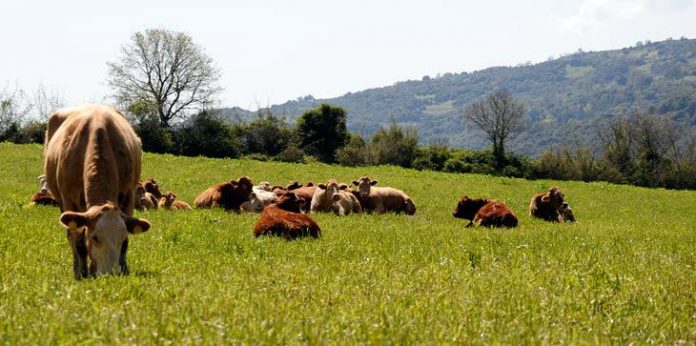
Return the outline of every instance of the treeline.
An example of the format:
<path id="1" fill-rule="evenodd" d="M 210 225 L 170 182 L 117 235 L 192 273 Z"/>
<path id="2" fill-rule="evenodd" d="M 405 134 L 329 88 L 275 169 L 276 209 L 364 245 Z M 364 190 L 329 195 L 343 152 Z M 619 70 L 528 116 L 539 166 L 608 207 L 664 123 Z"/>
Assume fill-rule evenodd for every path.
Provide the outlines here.
<path id="1" fill-rule="evenodd" d="M 248 158 L 258 160 L 304 163 L 316 161 L 347 166 L 393 165 L 409 168 L 457 173 L 478 173 L 530 179 L 548 179 L 590 181 L 603 181 L 641 186 L 680 189 L 696 189 L 696 138 L 690 138 L 666 120 L 644 114 L 612 122 L 602 133 L 599 148 L 562 146 L 546 150 L 538 159 L 507 154 L 502 165 L 498 165 L 492 151 L 477 151 L 451 148 L 443 144 L 419 145 L 418 134 L 414 128 L 399 126 L 396 122 L 381 128 L 370 137 L 366 138 L 346 130 L 346 114 L 343 109 L 324 104 L 304 113 L 293 127 L 284 118 L 260 112 L 255 120 L 244 123 L 230 123 L 213 112 L 200 112 L 184 122 L 171 126 L 163 126 L 156 116 L 131 110 L 131 120 L 142 141 L 144 150 L 148 152 L 223 158 Z M 32 121 L 22 125 L 15 123 L 2 129 L 0 140 L 18 143 L 42 143 L 45 123 Z"/>

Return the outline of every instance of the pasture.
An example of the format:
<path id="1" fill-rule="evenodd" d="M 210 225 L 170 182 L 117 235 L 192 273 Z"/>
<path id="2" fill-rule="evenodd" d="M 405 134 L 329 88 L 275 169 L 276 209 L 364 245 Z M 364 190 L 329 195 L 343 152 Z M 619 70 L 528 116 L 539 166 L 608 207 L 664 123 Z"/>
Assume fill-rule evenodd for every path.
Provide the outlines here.
<path id="1" fill-rule="evenodd" d="M 0 144 L 0 344 L 146 343 L 215 344 L 226 342 L 255 344 L 516 343 L 696 343 L 696 192 L 656 190 L 600 183 L 540 181 L 416 171 L 392 167 L 349 168 L 319 164 L 289 164 L 145 154 L 142 178 L 156 177 L 163 191 L 171 190 L 190 204 L 196 195 L 213 184 L 248 174 L 255 183 L 265 180 L 282 185 L 293 179 L 323 182 L 333 177 L 345 183 L 367 174 L 381 185 L 401 188 L 414 199 L 418 211 L 414 217 L 391 215 L 352 215 L 340 218 L 330 214 L 312 215 L 322 228 L 322 239 L 290 241 L 274 238 L 254 239 L 251 230 L 259 214 L 236 215 L 217 210 L 135 212 L 153 224 L 151 231 L 131 238 L 129 256 L 131 275 L 74 281 L 72 271 L 72 259 L 57 208 L 28 205 L 28 199 L 37 189 L 36 177 L 42 173 L 42 146 Z M 503 199 L 520 217 L 520 226 L 515 229 L 464 229 L 467 221 L 450 216 L 459 197 L 466 192 L 469 196 Z M 527 217 L 530 196 L 553 185 L 560 186 L 575 212 L 578 224 L 552 224 Z"/>

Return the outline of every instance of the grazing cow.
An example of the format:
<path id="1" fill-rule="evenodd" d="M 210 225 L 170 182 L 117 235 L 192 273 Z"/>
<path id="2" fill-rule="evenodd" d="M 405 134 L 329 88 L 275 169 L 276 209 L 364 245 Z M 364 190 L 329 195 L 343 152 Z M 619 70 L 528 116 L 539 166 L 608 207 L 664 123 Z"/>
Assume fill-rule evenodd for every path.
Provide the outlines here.
<path id="1" fill-rule="evenodd" d="M 47 181 L 46 183 L 45 175 L 41 175 L 37 178 L 39 181 L 40 191 L 36 193 L 31 197 L 30 202 L 35 204 L 51 206 L 58 206 L 58 202 L 55 199 L 53 195 L 48 188 Z"/>
<path id="2" fill-rule="evenodd" d="M 261 212 L 264 208 L 272 203 L 277 199 L 278 195 L 272 192 L 267 191 L 262 189 L 263 185 L 259 186 L 254 186 L 252 189 L 252 193 L 249 200 L 245 202 L 241 205 L 241 210 L 245 212 Z"/>
<path id="3" fill-rule="evenodd" d="M 311 212 L 327 211 L 332 211 L 338 215 L 341 216 L 350 214 L 351 212 L 358 213 L 362 211 L 361 206 L 357 199 L 350 191 L 346 191 L 349 187 L 345 184 L 339 184 L 334 179 L 327 181 L 327 184 L 318 184 L 312 199 L 310 209 Z"/>
<path id="4" fill-rule="evenodd" d="M 518 219 L 512 210 L 502 201 L 483 199 L 472 199 L 465 196 L 460 199 L 454 212 L 453 216 L 457 218 L 462 218 L 470 220 L 466 227 L 471 227 L 475 224 L 488 227 L 516 227 L 518 223 Z"/>
<path id="5" fill-rule="evenodd" d="M 551 187 L 548 192 L 535 194 L 531 199 L 530 203 L 529 212 L 530 216 L 553 222 L 562 222 L 566 221 L 573 222 L 576 220 L 572 216 L 572 210 L 569 212 L 571 216 L 570 218 L 565 218 L 563 214 L 565 209 L 569 209 L 568 204 L 563 194 L 558 187 Z"/>
<path id="6" fill-rule="evenodd" d="M 367 177 L 362 177 L 358 180 L 352 183 L 359 189 L 353 192 L 362 206 L 363 210 L 367 212 L 374 211 L 378 213 L 394 212 L 399 213 L 403 212 L 408 215 L 412 215 L 416 213 L 416 208 L 412 199 L 407 195 L 403 191 L 389 187 L 371 187 L 377 184 L 377 180 L 371 180 Z"/>
<path id="7" fill-rule="evenodd" d="M 289 192 L 279 197 L 276 202 L 265 208 L 254 228 L 254 236 L 257 237 L 264 235 L 280 236 L 288 239 L 292 239 L 309 236 L 317 238 L 321 235 L 320 227 L 308 216 L 301 213 L 301 209 L 305 201 L 296 196 L 294 192 Z"/>
<path id="8" fill-rule="evenodd" d="M 50 117 L 45 144 L 45 171 L 48 187 L 58 201 L 61 211 L 60 222 L 67 230 L 67 237 L 72 248 L 74 276 L 78 279 L 85 278 L 88 274 L 97 275 L 109 273 L 128 274 L 127 256 L 128 234 L 137 234 L 147 231 L 151 226 L 148 221 L 133 217 L 135 187 L 138 182 L 141 169 L 141 142 L 123 115 L 113 108 L 95 105 L 88 105 L 83 107 L 61 110 Z"/>
<path id="9" fill-rule="evenodd" d="M 253 184 L 249 177 L 244 176 L 237 180 L 233 180 L 229 182 L 220 183 L 209 188 L 198 196 L 194 202 L 196 208 L 204 208 L 221 207 L 228 211 L 232 210 L 239 213 L 241 211 L 240 207 L 244 202 L 249 200 L 252 192 Z"/>
<path id="10" fill-rule="evenodd" d="M 154 209 L 158 209 L 158 201 L 156 197 L 151 193 L 146 191 L 145 186 L 140 182 L 136 185 L 135 194 L 135 209 L 142 211 Z"/>
<path id="11" fill-rule="evenodd" d="M 168 191 L 167 193 L 163 195 L 159 202 L 159 207 L 161 208 L 173 210 L 190 210 L 192 209 L 190 205 L 184 201 L 178 200 L 176 195 L 173 193 Z"/>

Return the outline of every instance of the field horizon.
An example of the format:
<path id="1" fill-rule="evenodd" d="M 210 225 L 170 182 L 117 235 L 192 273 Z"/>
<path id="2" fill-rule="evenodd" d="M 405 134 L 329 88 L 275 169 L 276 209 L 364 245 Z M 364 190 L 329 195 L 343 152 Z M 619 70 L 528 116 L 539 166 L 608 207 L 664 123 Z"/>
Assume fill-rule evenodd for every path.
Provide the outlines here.
<path id="1" fill-rule="evenodd" d="M 291 180 L 324 182 L 332 178 L 348 183 L 362 175 L 379 180 L 379 185 L 402 189 L 414 199 L 417 209 L 415 216 L 362 214 L 339 217 L 327 213 L 311 214 L 323 230 L 321 239 L 292 241 L 275 238 L 254 238 L 251 232 L 259 214 L 236 214 L 213 210 L 135 212 L 152 223 L 152 230 L 131 238 L 129 256 L 131 276 L 73 280 L 71 255 L 57 208 L 29 205 L 29 197 L 38 190 L 36 177 L 43 172 L 42 146 L 0 143 L 0 340 L 3 344 L 148 343 L 205 344 L 235 343 L 264 344 L 507 343 L 629 343 L 692 344 L 696 342 L 696 191 L 652 189 L 598 182 L 591 183 L 510 178 L 413 170 L 390 166 L 368 167 L 343 167 L 318 163 L 300 164 L 144 154 L 141 179 L 155 177 L 164 193 L 170 190 L 189 203 L 210 185 L 244 176 L 282 186 Z M 458 199 L 463 195 L 504 200 L 521 220 L 516 229 L 463 228 L 468 221 L 451 217 Z M 579 221 L 575 224 L 553 224 L 530 218 L 527 211 L 531 196 L 552 186 L 560 186 Z"/>

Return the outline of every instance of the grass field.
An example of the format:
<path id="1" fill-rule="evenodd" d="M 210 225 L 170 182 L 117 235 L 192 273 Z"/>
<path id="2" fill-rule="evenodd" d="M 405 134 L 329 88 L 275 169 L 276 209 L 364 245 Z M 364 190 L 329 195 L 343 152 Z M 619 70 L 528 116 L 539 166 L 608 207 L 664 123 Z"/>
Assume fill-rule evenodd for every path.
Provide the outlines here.
<path id="1" fill-rule="evenodd" d="M 150 343 L 199 344 L 239 343 L 260 344 L 549 343 L 626 343 L 696 344 L 696 192 L 655 190 L 599 183 L 532 181 L 485 176 L 421 172 L 391 167 L 348 168 L 318 164 L 302 165 L 236 160 L 219 160 L 145 154 L 142 177 L 155 177 L 163 188 L 190 202 L 198 193 L 215 183 L 248 174 L 254 180 L 283 184 L 292 179 L 322 181 L 332 178 L 347 182 L 366 174 L 386 185 L 402 188 L 415 200 L 418 210 L 414 217 L 390 215 L 353 215 L 341 218 L 328 214 L 313 215 L 324 232 L 320 240 L 253 239 L 252 228 L 259 215 L 237 215 L 218 210 L 195 210 L 191 212 L 154 211 L 136 214 L 152 222 L 153 230 L 132 238 L 129 257 L 132 274 L 127 277 L 107 277 L 77 281 L 73 279 L 71 253 L 55 208 L 28 205 L 28 199 L 37 189 L 36 176 L 42 173 L 41 146 L 0 144 L 0 344 Z M 460 195 L 503 199 L 517 212 L 521 226 L 514 230 L 464 229 L 466 222 L 450 216 Z M 558 184 L 573 207 L 579 223 L 562 225 L 533 220 L 526 215 L 531 194 Z"/>

